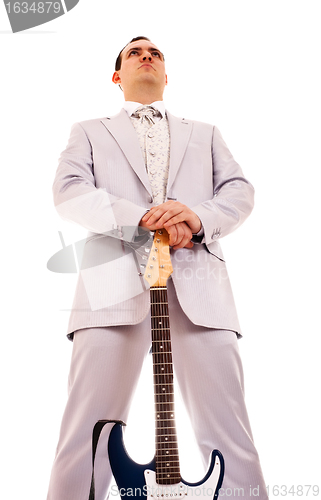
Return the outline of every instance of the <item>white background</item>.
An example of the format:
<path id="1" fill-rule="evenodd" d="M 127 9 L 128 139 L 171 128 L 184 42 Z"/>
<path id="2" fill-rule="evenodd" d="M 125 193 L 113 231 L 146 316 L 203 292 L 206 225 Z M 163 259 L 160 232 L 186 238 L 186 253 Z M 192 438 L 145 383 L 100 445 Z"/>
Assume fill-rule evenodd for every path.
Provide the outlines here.
<path id="1" fill-rule="evenodd" d="M 183 1 L 141 2 L 96 0 L 82 0 L 71 12 L 52 22 L 22 33 L 12 34 L 4 6 L 0 4 L 1 94 L 1 213 L 2 217 L 1 272 L 2 293 L 1 378 L 1 432 L 2 466 L 1 495 L 5 498 L 45 498 L 63 410 L 66 400 L 67 379 L 72 345 L 65 336 L 76 280 L 76 274 L 53 274 L 46 269 L 47 259 L 61 248 L 58 231 L 62 231 L 66 246 L 84 237 L 84 230 L 60 220 L 53 207 L 51 187 L 60 153 L 66 146 L 72 122 L 115 114 L 122 106 L 122 93 L 111 81 L 115 59 L 120 49 L 135 35 L 149 36 L 165 54 L 169 84 L 164 97 L 167 108 L 174 114 L 218 125 L 231 151 L 256 189 L 256 208 L 242 228 L 222 241 L 244 335 L 240 345 L 245 371 L 246 399 L 255 440 L 267 485 L 291 486 L 320 484 L 320 373 L 318 365 L 320 356 L 320 87 L 320 1 Z M 131 458 L 144 463 L 152 459 L 154 447 L 151 368 L 148 362 L 128 423 L 126 441 Z M 178 406 L 182 475 L 188 481 L 197 481 L 204 475 L 186 416 Z"/>

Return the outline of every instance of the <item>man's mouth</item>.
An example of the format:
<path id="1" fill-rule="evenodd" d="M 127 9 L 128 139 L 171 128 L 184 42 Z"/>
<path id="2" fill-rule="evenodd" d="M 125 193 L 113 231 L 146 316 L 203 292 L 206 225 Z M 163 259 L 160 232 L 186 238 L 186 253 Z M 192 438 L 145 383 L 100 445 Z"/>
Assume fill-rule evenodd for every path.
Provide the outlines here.
<path id="1" fill-rule="evenodd" d="M 145 66 L 150 67 L 154 69 L 154 68 L 151 64 L 147 63 L 142 64 L 139 68 L 144 67 Z"/>

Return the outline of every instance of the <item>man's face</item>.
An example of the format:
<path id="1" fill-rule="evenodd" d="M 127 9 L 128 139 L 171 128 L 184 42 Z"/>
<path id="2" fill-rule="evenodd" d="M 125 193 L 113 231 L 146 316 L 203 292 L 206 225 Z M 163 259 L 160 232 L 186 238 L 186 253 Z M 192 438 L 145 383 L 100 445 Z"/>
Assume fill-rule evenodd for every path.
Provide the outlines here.
<path id="1" fill-rule="evenodd" d="M 127 45 L 122 52 L 122 62 L 120 70 L 116 71 L 113 76 L 113 82 L 121 85 L 125 93 L 128 90 L 138 85 L 142 85 L 146 84 L 156 86 L 163 92 L 164 88 L 167 83 L 167 76 L 165 72 L 165 67 L 163 55 L 155 45 L 149 41 L 145 40 L 138 40 Z"/>

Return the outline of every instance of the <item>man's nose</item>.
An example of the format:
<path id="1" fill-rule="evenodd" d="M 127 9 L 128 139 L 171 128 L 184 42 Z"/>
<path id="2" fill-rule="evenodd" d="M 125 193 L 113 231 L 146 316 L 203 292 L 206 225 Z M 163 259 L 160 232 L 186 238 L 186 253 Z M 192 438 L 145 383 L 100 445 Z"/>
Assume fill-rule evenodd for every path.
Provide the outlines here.
<path id="1" fill-rule="evenodd" d="M 152 61 L 152 57 L 150 53 L 148 52 L 149 53 L 145 53 L 142 58 L 143 60 L 144 61 L 149 60 L 150 62 Z"/>

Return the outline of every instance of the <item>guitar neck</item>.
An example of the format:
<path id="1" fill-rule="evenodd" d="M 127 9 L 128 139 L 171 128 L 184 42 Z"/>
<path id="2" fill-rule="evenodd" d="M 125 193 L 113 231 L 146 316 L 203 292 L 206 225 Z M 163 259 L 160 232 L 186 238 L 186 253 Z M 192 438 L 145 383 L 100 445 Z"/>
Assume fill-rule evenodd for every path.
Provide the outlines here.
<path id="1" fill-rule="evenodd" d="M 155 434 L 156 444 L 156 480 L 158 484 L 175 484 L 181 481 L 176 430 L 175 424 L 173 370 L 168 306 L 167 291 L 166 286 L 155 286 L 150 288 L 151 308 L 151 321 L 154 385 L 155 411 L 155 424 L 156 430 Z"/>

